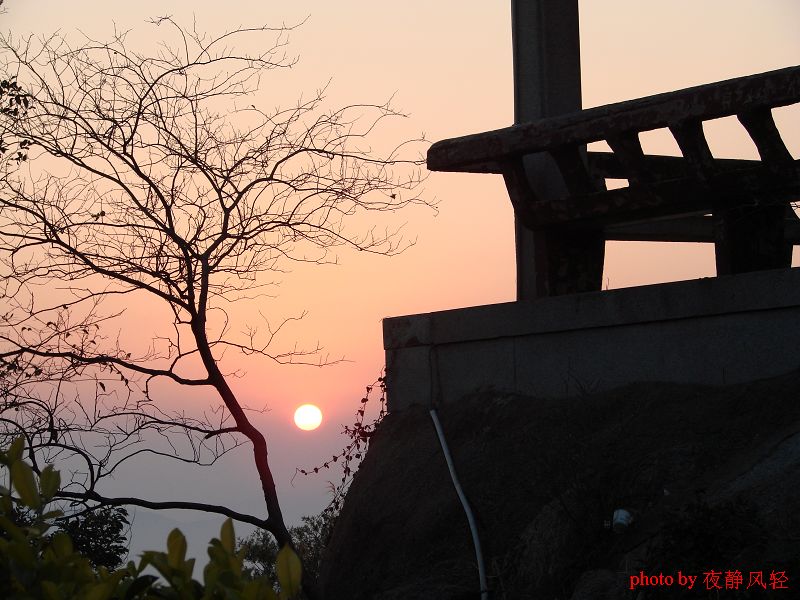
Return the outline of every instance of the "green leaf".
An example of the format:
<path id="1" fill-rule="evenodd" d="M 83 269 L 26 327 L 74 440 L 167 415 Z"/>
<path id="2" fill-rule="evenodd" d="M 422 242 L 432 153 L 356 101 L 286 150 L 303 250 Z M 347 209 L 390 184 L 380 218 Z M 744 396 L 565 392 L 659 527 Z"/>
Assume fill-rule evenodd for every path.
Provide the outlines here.
<path id="1" fill-rule="evenodd" d="M 11 474 L 13 485 L 17 490 L 23 503 L 29 507 L 36 509 L 41 506 L 41 500 L 37 488 L 33 471 L 31 467 L 26 463 L 21 461 L 16 461 L 11 466 Z"/>
<path id="2" fill-rule="evenodd" d="M 137 573 L 141 573 L 149 566 L 154 565 L 154 561 L 156 552 L 154 551 L 144 551 L 141 555 L 139 564 L 137 568 Z"/>
<path id="3" fill-rule="evenodd" d="M 221 534 L 220 539 L 222 546 L 228 553 L 233 554 L 235 549 L 235 542 L 234 529 L 232 521 L 229 517 L 228 519 L 226 519 L 221 528 Z"/>
<path id="4" fill-rule="evenodd" d="M 25 534 L 22 529 L 9 519 L 1 514 L 0 515 L 0 528 L 5 531 L 6 535 L 5 537 L 9 537 L 16 541 L 24 544 L 28 544 Z"/>
<path id="5" fill-rule="evenodd" d="M 12 560 L 12 564 L 15 562 L 26 568 L 34 569 L 36 565 L 37 557 L 31 545 L 26 539 L 23 543 L 10 544 L 6 549 L 7 554 Z"/>
<path id="6" fill-rule="evenodd" d="M 186 539 L 180 530 L 176 528 L 170 532 L 167 541 L 167 555 L 169 567 L 179 568 L 184 561 L 187 548 L 187 544 Z"/>
<path id="7" fill-rule="evenodd" d="M 191 577 L 193 573 L 196 561 L 194 557 L 185 561 L 183 567 L 184 571 L 188 577 Z"/>
<path id="8" fill-rule="evenodd" d="M 56 555 L 57 556 L 63 558 L 70 555 L 74 552 L 72 541 L 68 535 L 62 532 L 55 533 L 51 539 L 50 546 Z"/>
<path id="9" fill-rule="evenodd" d="M 114 586 L 108 582 L 101 583 L 96 583 L 89 588 L 88 592 L 84 590 L 83 599 L 86 600 L 108 600 L 111 596 L 114 590 Z"/>
<path id="10" fill-rule="evenodd" d="M 46 512 L 42 515 L 42 519 L 45 520 L 50 520 L 63 516 L 63 512 L 60 510 L 52 510 L 47 512 Z"/>
<path id="11" fill-rule="evenodd" d="M 50 501 L 60 488 L 61 481 L 59 472 L 54 469 L 52 465 L 47 465 L 40 475 L 39 480 L 39 486 L 41 494 L 45 501 Z"/>
<path id="12" fill-rule="evenodd" d="M 132 582 L 128 588 L 124 600 L 132 600 L 143 593 L 144 591 L 149 589 L 158 579 L 158 577 L 151 575 L 141 575 Z"/>
<path id="13" fill-rule="evenodd" d="M 13 514 L 14 510 L 14 504 L 13 504 L 10 492 L 7 492 L 0 496 L 0 515 L 9 515 Z"/>
<path id="14" fill-rule="evenodd" d="M 63 596 L 60 592 L 57 585 L 51 581 L 41 581 L 41 589 L 44 595 L 45 600 L 62 600 Z"/>
<path id="15" fill-rule="evenodd" d="M 282 547 L 277 556 L 276 569 L 278 580 L 281 590 L 281 597 L 286 599 L 294 597 L 301 591 L 302 567 L 300 559 L 292 548 L 287 544 Z"/>
<path id="16" fill-rule="evenodd" d="M 207 551 L 211 562 L 221 565 L 225 564 L 228 556 L 226 552 L 222 549 L 220 541 L 216 539 L 212 539 L 209 544 Z"/>
<path id="17" fill-rule="evenodd" d="M 277 600 L 277 596 L 272 588 L 271 583 L 265 578 L 259 578 L 246 583 L 241 595 L 243 600 Z"/>
<path id="18" fill-rule="evenodd" d="M 145 555 L 149 554 L 146 561 L 155 568 L 160 574 L 166 578 L 171 578 L 176 570 L 169 563 L 167 554 L 163 552 L 145 552 L 143 555 L 143 564 Z"/>
<path id="19" fill-rule="evenodd" d="M 8 459 L 13 465 L 13 462 L 21 461 L 24 452 L 25 440 L 23 436 L 18 436 L 12 443 L 7 452 Z"/>

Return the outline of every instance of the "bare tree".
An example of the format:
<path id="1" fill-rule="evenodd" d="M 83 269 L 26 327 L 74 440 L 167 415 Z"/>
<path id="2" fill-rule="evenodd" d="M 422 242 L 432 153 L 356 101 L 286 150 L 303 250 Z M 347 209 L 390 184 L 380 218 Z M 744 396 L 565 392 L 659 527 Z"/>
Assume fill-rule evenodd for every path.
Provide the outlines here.
<path id="1" fill-rule="evenodd" d="M 265 73 L 293 65 L 285 50 L 289 28 L 242 28 L 211 38 L 166 18 L 152 21 L 175 38 L 151 56 L 131 51 L 122 32 L 106 43 L 85 38 L 76 46 L 58 34 L 44 39 L 1 37 L 5 69 L 34 100 L 25 114 L 3 115 L 3 131 L 25 152 L 4 163 L 0 196 L 0 266 L 2 270 L 0 340 L 1 380 L 0 421 L 9 434 L 26 434 L 34 466 L 57 457 L 71 463 L 73 478 L 61 497 L 107 504 L 131 504 L 156 508 L 197 508 L 232 516 L 269 530 L 281 545 L 290 542 L 268 461 L 267 441 L 253 423 L 219 362 L 227 348 L 282 363 L 320 363 L 318 348 L 275 350 L 276 337 L 286 323 L 236 334 L 229 318 L 232 303 L 259 296 L 269 273 L 284 270 L 293 262 L 329 263 L 339 247 L 392 255 L 405 247 L 396 230 L 352 232 L 344 225 L 358 213 L 391 211 L 422 202 L 415 194 L 420 178 L 419 160 L 399 157 L 414 149 L 411 141 L 379 157 L 368 146 L 369 135 L 385 120 L 402 116 L 389 105 L 356 105 L 325 111 L 322 91 L 288 109 L 262 110 L 251 101 Z M 97 484 L 122 463 L 144 453 L 162 454 L 191 462 L 210 463 L 239 443 L 249 442 L 267 508 L 264 519 L 205 504 L 101 496 Z M 128 301 L 142 297 L 170 311 L 169 331 L 159 331 L 147 351 L 133 349 L 113 333 Z M 213 392 L 218 408 L 186 414 L 168 410 L 159 394 L 164 384 Z M 252 55 L 230 49 L 246 36 L 269 37 L 268 50 Z"/>

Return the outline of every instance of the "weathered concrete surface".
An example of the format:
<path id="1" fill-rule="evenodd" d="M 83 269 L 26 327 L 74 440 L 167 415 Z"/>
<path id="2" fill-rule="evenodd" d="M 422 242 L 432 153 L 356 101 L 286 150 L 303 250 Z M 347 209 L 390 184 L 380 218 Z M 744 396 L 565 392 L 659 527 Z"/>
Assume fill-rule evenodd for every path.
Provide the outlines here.
<path id="1" fill-rule="evenodd" d="M 520 124 L 577 112 L 582 109 L 580 53 L 579 13 L 577 0 L 511 0 L 511 11 L 514 96 L 514 123 Z M 574 288 L 578 273 L 586 273 L 592 290 L 601 288 L 604 245 L 602 237 L 584 232 L 567 240 L 551 231 L 533 231 L 525 226 L 515 210 L 515 231 L 517 299 L 524 300 L 561 293 L 559 283 Z M 513 205 L 529 186 L 540 199 L 552 201 L 566 196 L 567 188 L 557 164 L 550 155 L 529 153 L 522 160 L 524 185 L 514 177 L 504 178 Z"/>
<path id="2" fill-rule="evenodd" d="M 786 571 L 795 589 L 800 579 L 800 401 L 800 371 L 776 379 L 721 387 L 652 383 L 569 399 L 546 399 L 488 392 L 465 397 L 438 409 L 462 485 L 476 513 L 493 599 L 594 600 L 688 597 L 679 590 L 660 590 L 661 595 L 629 590 L 631 574 L 688 572 L 703 580 L 703 571 L 737 569 L 748 575 L 749 571 Z M 349 491 L 320 575 L 326 600 L 478 599 L 478 577 L 467 523 L 449 477 L 428 411 L 419 405 L 387 415 Z M 619 507 L 633 513 L 634 521 L 626 531 L 617 535 L 603 525 Z M 794 598 L 793 590 L 762 593 Z"/>
<path id="3" fill-rule="evenodd" d="M 455 401 L 466 395 L 485 390 L 540 396 L 570 396 L 589 391 L 603 391 L 634 382 L 658 381 L 717 385 L 745 382 L 786 373 L 800 365 L 800 268 L 753 273 L 454 310 L 386 319 L 384 323 L 389 410 L 396 411 L 418 403 L 424 406 Z"/>

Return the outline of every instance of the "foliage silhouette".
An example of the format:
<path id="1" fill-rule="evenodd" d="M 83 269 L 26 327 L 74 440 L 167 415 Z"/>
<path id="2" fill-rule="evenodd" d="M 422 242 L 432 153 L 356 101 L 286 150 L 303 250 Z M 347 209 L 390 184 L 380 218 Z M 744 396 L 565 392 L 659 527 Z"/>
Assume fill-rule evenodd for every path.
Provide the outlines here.
<path id="1" fill-rule="evenodd" d="M 204 570 L 202 583 L 193 578 L 194 559 L 186 559 L 186 539 L 177 528 L 168 535 L 166 552 L 149 551 L 144 553 L 138 565 L 131 561 L 122 569 L 112 571 L 103 566 L 93 570 L 90 560 L 76 549 L 69 534 L 62 531 L 46 536 L 61 511 L 48 509 L 50 502 L 57 497 L 60 484 L 60 474 L 48 465 L 38 478 L 30 465 L 23 461 L 24 438 L 18 437 L 6 452 L 0 451 L 0 466 L 8 473 L 9 488 L 0 488 L 0 525 L 8 535 L 0 538 L 0 595 L 9 600 L 57 599 L 62 600 L 179 600 L 255 600 L 260 599 L 287 600 L 299 597 L 301 577 L 299 559 L 289 546 L 284 546 L 276 557 L 278 593 L 274 591 L 272 582 L 265 578 L 250 578 L 242 570 L 242 553 L 235 552 L 233 524 L 229 518 L 222 526 L 219 539 L 212 539 L 208 550 L 210 561 Z M 20 508 L 33 515 L 31 523 L 24 525 L 17 524 L 9 517 Z M 164 580 L 143 572 L 149 566 L 154 567 Z"/>
<path id="2" fill-rule="evenodd" d="M 55 532 L 63 532 L 69 535 L 77 551 L 87 558 L 94 569 L 102 567 L 112 570 L 122 565 L 128 554 L 127 532 L 129 527 L 128 512 L 122 507 L 99 507 L 73 515 L 65 515 L 54 520 L 53 525 Z M 17 505 L 8 517 L 17 527 L 28 527 L 34 524 L 37 516 L 35 512 Z M 0 528 L 0 536 L 8 539 L 9 533 Z M 45 539 L 49 539 L 53 534 L 48 534 Z"/>
<path id="3" fill-rule="evenodd" d="M 128 553 L 128 547 L 126 534 L 129 524 L 127 511 L 120 507 L 102 507 L 82 514 L 58 524 L 58 529 L 70 536 L 77 552 L 88 558 L 93 568 L 105 567 L 110 570 L 115 569 L 122 565 Z"/>
<path id="4" fill-rule="evenodd" d="M 373 383 L 365 387 L 365 394 L 360 400 L 353 425 L 343 425 L 343 435 L 350 440 L 342 451 L 316 466 L 309 468 L 297 468 L 295 476 L 299 474 L 306 476 L 318 474 L 324 469 L 330 469 L 341 458 L 342 475 L 340 481 L 336 484 L 329 482 L 332 498 L 330 503 L 320 516 L 325 523 L 333 522 L 341 509 L 345 497 L 354 476 L 369 447 L 372 437 L 376 432 L 387 412 L 386 403 L 386 388 L 385 377 L 381 376 Z M 374 399 L 373 394 L 377 390 L 377 412 L 370 421 L 367 416 L 369 402 Z"/>
<path id="5" fill-rule="evenodd" d="M 326 510 L 318 515 L 302 517 L 302 524 L 289 528 L 297 553 L 301 557 L 304 568 L 314 581 L 318 578 L 321 561 L 336 518 L 336 513 Z M 242 552 L 245 563 L 245 570 L 252 578 L 265 577 L 274 581 L 277 575 L 276 566 L 279 549 L 273 538 L 261 530 L 256 530 L 248 537 L 238 540 L 238 550 Z"/>

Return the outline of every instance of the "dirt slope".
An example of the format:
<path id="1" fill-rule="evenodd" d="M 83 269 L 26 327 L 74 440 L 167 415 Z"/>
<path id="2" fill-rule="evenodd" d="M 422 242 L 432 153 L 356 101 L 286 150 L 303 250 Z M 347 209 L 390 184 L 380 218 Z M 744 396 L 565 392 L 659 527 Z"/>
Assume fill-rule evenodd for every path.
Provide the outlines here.
<path id="1" fill-rule="evenodd" d="M 478 519 L 493 598 L 577 599 L 581 598 L 734 597 L 733 592 L 711 593 L 700 587 L 706 571 L 741 570 L 745 580 L 736 598 L 750 597 L 742 593 L 750 572 L 762 571 L 767 582 L 772 571 L 787 571 L 789 590 L 766 592 L 782 599 L 800 595 L 800 372 L 743 386 L 706 387 L 665 384 L 636 384 L 610 392 L 571 399 L 545 399 L 484 393 L 438 409 L 462 484 Z M 467 522 L 455 492 L 428 411 L 418 408 L 387 415 L 351 488 L 332 539 L 320 582 L 328 600 L 478 598 L 478 576 Z M 661 586 L 630 590 L 630 577 L 640 572 L 697 575 L 700 579 L 692 592 Z M 618 534 L 606 526 L 617 508 L 631 512 L 634 523 Z"/>

